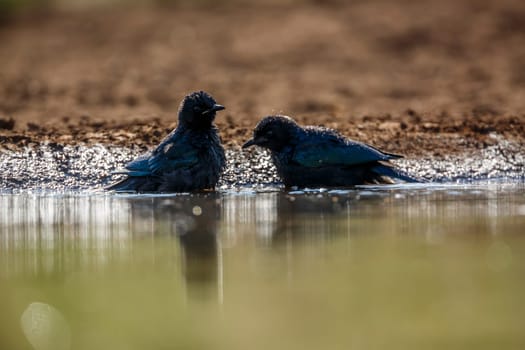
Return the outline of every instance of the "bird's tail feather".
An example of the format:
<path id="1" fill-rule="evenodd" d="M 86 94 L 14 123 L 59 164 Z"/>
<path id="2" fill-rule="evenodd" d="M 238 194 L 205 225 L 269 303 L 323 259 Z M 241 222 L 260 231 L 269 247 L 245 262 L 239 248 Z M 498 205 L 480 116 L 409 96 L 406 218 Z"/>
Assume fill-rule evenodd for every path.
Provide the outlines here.
<path id="1" fill-rule="evenodd" d="M 147 188 L 150 181 L 147 177 L 134 177 L 130 176 L 105 188 L 109 191 L 124 192 L 134 192 L 147 191 Z"/>
<path id="2" fill-rule="evenodd" d="M 424 180 L 419 179 L 412 177 L 400 170 L 396 169 L 391 166 L 382 164 L 378 164 L 371 169 L 376 174 L 390 178 L 394 180 L 400 180 L 407 183 L 417 183 L 424 182 Z"/>

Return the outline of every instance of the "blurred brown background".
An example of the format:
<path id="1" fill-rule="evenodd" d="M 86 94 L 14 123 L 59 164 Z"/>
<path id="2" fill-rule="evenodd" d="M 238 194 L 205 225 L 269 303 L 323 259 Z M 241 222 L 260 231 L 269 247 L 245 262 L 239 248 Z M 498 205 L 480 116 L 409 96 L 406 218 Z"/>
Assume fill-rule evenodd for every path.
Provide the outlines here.
<path id="1" fill-rule="evenodd" d="M 176 110 L 182 97 L 192 90 L 206 90 L 228 109 L 216 119 L 223 138 L 228 145 L 239 145 L 262 116 L 274 113 L 289 114 L 304 123 L 334 126 L 348 135 L 379 144 L 393 150 L 411 151 L 403 142 L 412 143 L 412 152 L 433 152 L 439 135 L 464 135 L 478 140 L 477 147 L 482 147 L 492 132 L 523 142 L 525 115 L 525 3 L 520 0 L 493 1 L 463 0 L 332 1 L 328 0 L 250 1 L 239 0 L 161 1 L 32 1 L 0 0 L 0 111 L 2 143 L 23 143 L 43 139 L 61 142 L 90 141 L 118 143 L 141 142 L 146 146 L 155 142 L 176 124 Z"/>

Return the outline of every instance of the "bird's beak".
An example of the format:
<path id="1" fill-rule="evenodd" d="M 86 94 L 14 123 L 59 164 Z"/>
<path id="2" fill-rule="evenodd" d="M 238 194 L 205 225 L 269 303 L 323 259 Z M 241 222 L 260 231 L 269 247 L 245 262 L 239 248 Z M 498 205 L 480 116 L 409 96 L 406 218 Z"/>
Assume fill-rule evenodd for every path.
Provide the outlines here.
<path id="1" fill-rule="evenodd" d="M 243 149 L 247 148 L 256 144 L 254 139 L 251 139 L 249 140 L 245 143 L 244 143 L 242 147 Z"/>
<path id="2" fill-rule="evenodd" d="M 207 110 L 201 114 L 206 114 L 222 110 L 226 109 L 225 108 L 225 107 L 219 104 L 215 104 L 213 107 L 208 110 Z"/>

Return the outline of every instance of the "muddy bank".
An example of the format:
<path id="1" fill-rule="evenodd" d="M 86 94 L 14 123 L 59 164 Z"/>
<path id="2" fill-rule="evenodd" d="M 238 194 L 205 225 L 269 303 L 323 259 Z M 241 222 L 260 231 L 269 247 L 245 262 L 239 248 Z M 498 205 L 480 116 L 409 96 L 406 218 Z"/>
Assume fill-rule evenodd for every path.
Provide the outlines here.
<path id="1" fill-rule="evenodd" d="M 458 134 L 469 139 L 495 132 L 522 139 L 525 132 L 525 59 L 525 4 L 518 0 L 493 1 L 447 0 L 350 2 L 330 1 L 298 1 L 269 6 L 255 0 L 240 7 L 227 1 L 208 6 L 157 8 L 115 8 L 21 17 L 0 27 L 0 136 L 3 144 L 48 141 L 69 144 L 77 142 L 123 144 L 135 143 L 153 144 L 176 124 L 176 110 L 181 99 L 188 92 L 202 89 L 210 92 L 228 109 L 217 120 L 226 144 L 237 144 L 262 116 L 273 113 L 284 113 L 295 117 L 302 123 L 332 126 L 351 136 L 405 153 L 413 151 L 433 152 L 436 145 L 416 140 L 429 134 Z M 400 145 L 390 144 L 398 138 Z"/>
<path id="2" fill-rule="evenodd" d="M 525 4 L 520 0 L 492 1 L 449 0 L 397 1 L 296 1 L 281 5 L 252 2 L 238 6 L 228 1 L 210 6 L 188 6 L 96 9 L 80 12 L 55 12 L 16 18 L 0 27 L 0 141 L 2 184 L 22 187 L 38 178 L 45 182 L 47 177 L 35 161 L 54 159 L 47 180 L 54 184 L 52 177 L 73 181 L 70 186 L 100 185 L 104 174 L 158 143 L 176 124 L 176 112 L 180 100 L 188 92 L 201 89 L 209 91 L 227 110 L 219 114 L 217 121 L 222 139 L 233 160 L 226 177 L 228 183 L 243 181 L 231 173 L 245 173 L 243 162 L 266 167 L 265 158 L 251 158 L 238 150 L 260 118 L 273 113 L 288 114 L 304 124 L 322 125 L 338 129 L 345 135 L 388 151 L 406 155 L 408 160 L 399 163 L 429 178 L 490 177 L 495 174 L 523 177 L 523 155 L 525 151 L 525 35 Z M 108 157 L 93 161 L 91 168 L 75 173 L 89 157 Z M 272 180 L 269 169 L 267 175 L 255 182 L 262 183 Z M 455 164 L 466 161 L 466 168 Z M 420 170 L 413 161 L 423 164 Z"/>
<path id="3" fill-rule="evenodd" d="M 411 156 L 441 156 L 479 150 L 495 145 L 502 139 L 520 144 L 525 151 L 525 122 L 518 116 L 479 116 L 475 119 L 453 120 L 448 116 L 423 117 L 412 110 L 408 110 L 400 116 L 365 116 L 344 122 L 321 115 L 307 119 L 301 117 L 297 118 L 307 123 L 335 128 L 345 135 L 354 139 L 369 143 L 386 151 L 395 152 Z M 27 130 L 19 131 L 14 129 L 12 119 L 4 119 L 3 125 L 9 126 L 1 130 L 2 121 L 0 118 L 0 149 L 19 150 L 25 147 L 46 144 L 53 146 L 78 145 L 91 146 L 97 144 L 107 144 L 126 147 L 137 147 L 145 150 L 157 144 L 176 126 L 175 122 L 168 123 L 157 119 L 151 121 L 137 120 L 127 123 L 112 121 L 95 120 L 86 116 L 76 125 L 63 121 L 61 127 L 30 125 Z M 241 145 L 251 137 L 252 130 L 258 120 L 254 117 L 247 126 L 239 126 L 226 112 L 226 116 L 219 115 L 217 120 L 222 140 L 227 148 L 235 148 Z"/>

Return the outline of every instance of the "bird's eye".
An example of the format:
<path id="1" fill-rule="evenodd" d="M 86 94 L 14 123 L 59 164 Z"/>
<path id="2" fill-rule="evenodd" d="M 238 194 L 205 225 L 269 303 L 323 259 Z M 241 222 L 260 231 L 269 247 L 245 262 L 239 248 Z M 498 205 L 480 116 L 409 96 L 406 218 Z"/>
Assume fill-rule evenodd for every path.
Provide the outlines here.
<path id="1" fill-rule="evenodd" d="M 273 135 L 273 131 L 269 130 L 266 134 L 269 136 L 272 136 Z"/>

